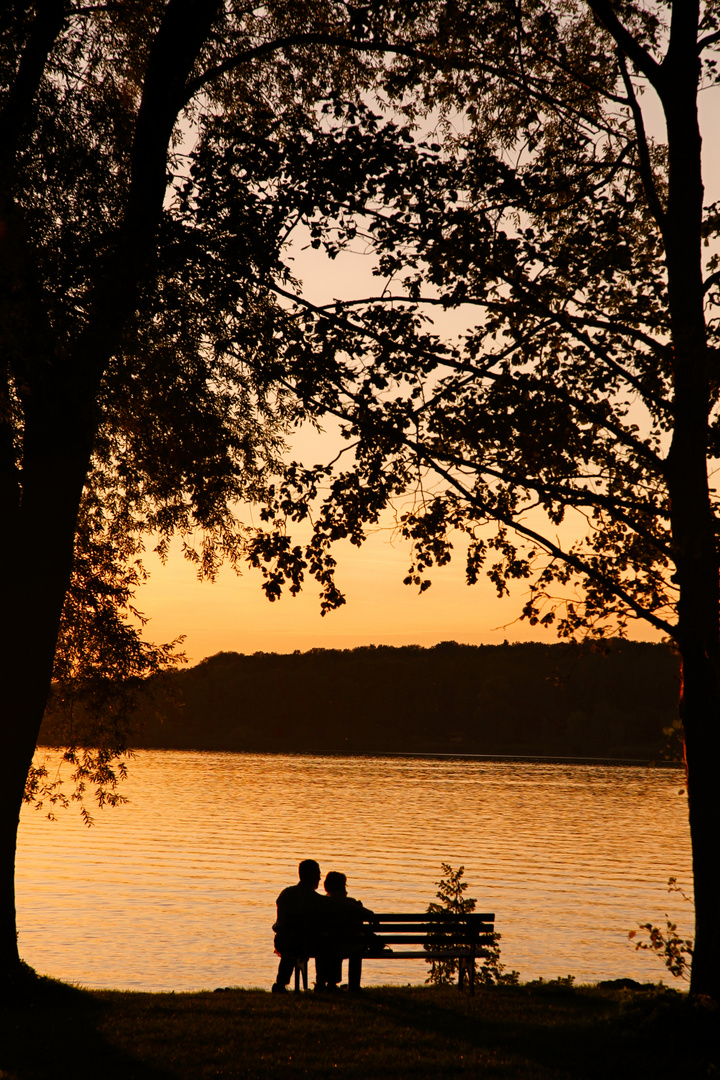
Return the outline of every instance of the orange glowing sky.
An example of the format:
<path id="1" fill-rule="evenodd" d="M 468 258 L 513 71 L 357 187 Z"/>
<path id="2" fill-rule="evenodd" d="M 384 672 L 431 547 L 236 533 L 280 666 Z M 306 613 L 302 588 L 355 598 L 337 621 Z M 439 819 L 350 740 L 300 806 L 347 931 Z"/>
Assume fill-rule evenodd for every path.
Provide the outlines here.
<path id="1" fill-rule="evenodd" d="M 494 587 L 483 574 L 473 587 L 465 583 L 463 538 L 457 538 L 451 564 L 428 572 L 433 585 L 421 595 L 416 586 L 402 585 L 409 565 L 409 546 L 388 527 L 374 530 L 360 550 L 347 542 L 335 545 L 336 581 L 346 597 L 346 605 L 321 617 L 318 586 L 311 577 L 298 597 L 285 593 L 279 601 L 269 602 L 261 588 L 263 578 L 259 571 L 246 566 L 240 576 L 225 566 L 214 583 L 198 581 L 196 567 L 183 558 L 178 542 L 164 566 L 152 551 L 145 558 L 151 579 L 138 591 L 138 606 L 150 619 L 146 637 L 155 642 L 165 642 L 185 634 L 184 650 L 191 664 L 221 651 L 286 653 L 317 648 L 341 649 L 373 644 L 430 646 L 450 640 L 468 644 L 498 644 L 507 641 L 556 641 L 555 631 L 518 620 L 528 589 L 528 581 L 514 582 L 509 596 L 499 599 Z M 630 637 L 655 641 L 660 636 L 648 625 L 640 621 L 631 628 Z M 580 533 L 572 534 L 572 521 L 567 521 L 559 538 L 566 548 Z M 541 531 L 540 523 L 533 514 L 527 523 Z"/>
<path id="2" fill-rule="evenodd" d="M 225 568 L 215 584 L 197 582 L 194 568 L 175 550 L 164 567 L 151 553 L 146 557 L 151 580 L 138 591 L 137 605 L 150 619 L 147 636 L 158 643 L 186 634 L 185 649 L 193 664 L 221 650 L 251 653 L 257 651 L 289 652 L 317 647 L 348 648 L 366 644 L 417 644 L 428 646 L 447 639 L 472 644 L 527 640 L 556 640 L 553 632 L 518 621 L 526 586 L 520 582 L 510 597 L 499 601 L 491 584 L 484 578 L 472 588 L 465 585 L 461 552 L 450 565 L 432 573 L 433 586 L 422 595 L 401 583 L 408 566 L 408 548 L 387 530 L 374 533 L 360 551 L 348 544 L 337 546 L 338 582 L 347 599 L 347 605 L 321 619 L 316 587 L 311 581 L 299 597 L 284 596 L 279 602 L 269 603 L 261 590 L 261 575 L 248 567 L 242 577 Z M 371 276 L 369 262 L 358 254 L 328 262 L 298 241 L 293 250 L 296 274 L 303 282 L 305 294 L 315 302 L 378 294 L 378 279 Z M 700 94 L 700 112 L 704 141 L 704 179 L 707 203 L 720 197 L 720 112 L 717 91 Z M 294 455 L 311 463 L 332 457 L 339 444 L 331 431 L 324 440 L 301 438 L 294 445 Z M 664 123 L 650 90 L 643 99 L 650 130 L 659 140 L 664 138 Z M 461 311 L 444 315 L 437 331 L 454 337 L 468 324 Z M 649 626 L 638 624 L 634 636 L 643 639 L 657 638 Z"/>
<path id="3" fill-rule="evenodd" d="M 166 641 L 182 633 L 186 635 L 185 650 L 193 663 L 220 651 L 283 653 L 314 648 L 348 648 L 369 644 L 417 644 L 428 646 L 447 639 L 473 644 L 520 640 L 555 639 L 524 622 L 510 625 L 520 612 L 520 595 L 499 602 L 490 583 L 482 581 L 471 589 L 464 583 L 462 559 L 434 574 L 432 587 L 422 595 L 401 583 L 407 566 L 407 552 L 400 546 L 392 546 L 384 536 L 373 536 L 361 551 L 340 549 L 338 581 L 348 600 L 345 606 L 321 618 L 316 586 L 311 581 L 301 595 L 269 603 L 261 589 L 261 575 L 248 567 L 241 578 L 226 568 L 215 583 L 198 583 L 195 569 L 178 555 L 173 555 L 164 567 L 150 556 L 151 579 L 138 594 L 139 607 L 152 618 L 147 631 L 150 640 Z"/>
<path id="4" fill-rule="evenodd" d="M 348 648 L 370 644 L 430 646 L 447 639 L 472 644 L 520 640 L 554 640 L 554 634 L 517 622 L 527 585 L 519 585 L 510 599 L 498 600 L 494 587 L 484 577 L 473 588 L 465 585 L 462 543 L 452 563 L 429 574 L 434 584 L 424 593 L 402 584 L 409 565 L 409 547 L 388 528 L 374 531 L 360 550 L 348 543 L 336 545 L 337 582 L 347 601 L 343 607 L 321 618 L 317 586 L 311 578 L 299 596 L 284 595 L 279 601 L 269 602 L 261 589 L 262 573 L 247 566 L 240 578 L 229 568 L 224 569 L 215 583 L 198 582 L 194 566 L 183 559 L 178 543 L 164 567 L 150 551 L 145 561 L 151 580 L 137 593 L 138 608 L 152 620 L 147 629 L 148 638 L 158 643 L 186 634 L 184 648 L 192 664 L 220 651 L 284 653 L 315 648 Z M 331 264 L 299 246 L 294 252 L 296 272 L 303 279 L 306 295 L 316 302 L 327 301 L 331 281 L 331 298 L 375 294 L 379 287 L 361 256 L 337 259 Z M 321 435 L 305 428 L 292 436 L 290 456 L 307 464 L 331 460 L 345 445 L 332 418 Z M 441 330 L 451 336 L 467 326 L 461 312 L 445 315 Z M 252 524 L 251 508 L 247 520 Z"/>

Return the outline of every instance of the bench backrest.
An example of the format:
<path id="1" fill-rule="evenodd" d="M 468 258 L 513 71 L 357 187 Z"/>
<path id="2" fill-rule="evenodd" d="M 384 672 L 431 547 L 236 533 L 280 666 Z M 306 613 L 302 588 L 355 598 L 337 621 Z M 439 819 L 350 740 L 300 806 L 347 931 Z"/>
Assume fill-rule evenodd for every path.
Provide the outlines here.
<path id="1" fill-rule="evenodd" d="M 365 921 L 369 929 L 374 935 L 379 944 L 396 945 L 408 945 L 415 944 L 441 946 L 443 939 L 457 945 L 464 946 L 490 944 L 494 926 L 495 913 L 471 913 L 463 914 L 445 913 L 386 913 L 376 913 Z"/>

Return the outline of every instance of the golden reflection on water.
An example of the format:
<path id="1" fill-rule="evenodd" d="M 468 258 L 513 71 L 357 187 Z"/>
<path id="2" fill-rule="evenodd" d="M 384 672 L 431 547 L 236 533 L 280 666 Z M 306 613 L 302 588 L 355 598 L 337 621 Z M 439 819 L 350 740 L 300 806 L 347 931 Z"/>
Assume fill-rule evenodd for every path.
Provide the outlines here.
<path id="1" fill-rule="evenodd" d="M 692 933 L 692 908 L 665 890 L 668 876 L 676 876 L 690 892 L 691 860 L 685 799 L 678 795 L 682 774 L 674 769 L 447 759 L 387 758 L 142 751 L 132 762 L 124 791 L 131 803 L 96 814 L 97 824 L 88 830 L 72 808 L 52 823 L 28 807 L 22 814 L 17 867 L 20 952 L 40 972 L 92 987 L 177 991 L 231 985 L 270 987 L 275 971 L 271 928 L 277 892 L 295 881 L 300 858 L 317 857 L 323 873 L 336 868 L 348 874 L 350 893 L 375 910 L 423 910 L 434 897 L 441 861 L 462 866 L 479 910 L 496 912 L 504 962 L 526 979 L 574 974 L 578 982 L 625 976 L 658 982 L 665 970 L 657 960 L 633 949 L 626 932 L 647 920 L 663 923 L 667 911 L 685 932 Z M 373 961 L 366 964 L 365 983 L 420 983 L 427 973 L 419 962 Z"/>

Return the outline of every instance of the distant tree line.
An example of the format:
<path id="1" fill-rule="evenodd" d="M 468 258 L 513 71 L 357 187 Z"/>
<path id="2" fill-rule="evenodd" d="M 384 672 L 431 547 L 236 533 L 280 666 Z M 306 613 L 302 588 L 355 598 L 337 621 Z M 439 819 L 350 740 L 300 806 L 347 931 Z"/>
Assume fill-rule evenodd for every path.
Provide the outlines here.
<path id="1" fill-rule="evenodd" d="M 472 646 L 446 642 L 432 648 L 373 646 L 344 650 L 315 649 L 292 654 L 220 652 L 189 669 L 164 673 L 149 679 L 134 708 L 132 744 L 139 747 L 241 751 L 493 753 L 502 754 L 577 755 L 659 759 L 667 755 L 676 708 L 679 661 L 671 646 L 614 640 L 602 646 L 530 643 Z M 40 741 L 52 745 L 66 742 L 67 718 L 49 710 Z"/>

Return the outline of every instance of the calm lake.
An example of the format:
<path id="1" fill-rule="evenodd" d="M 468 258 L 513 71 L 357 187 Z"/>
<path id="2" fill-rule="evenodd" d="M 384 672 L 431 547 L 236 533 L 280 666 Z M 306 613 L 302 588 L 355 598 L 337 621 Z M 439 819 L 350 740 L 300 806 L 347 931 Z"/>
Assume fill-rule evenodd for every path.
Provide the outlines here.
<path id="1" fill-rule="evenodd" d="M 627 932 L 648 919 L 663 926 L 666 912 L 678 922 L 681 933 L 692 934 L 693 908 L 667 889 L 667 877 L 674 876 L 690 891 L 691 861 L 683 771 L 672 768 L 391 757 L 351 757 L 142 751 L 130 762 L 130 777 L 122 787 L 129 804 L 97 813 L 94 828 L 83 826 L 76 808 L 58 812 L 54 823 L 29 807 L 22 814 L 17 867 L 20 955 L 40 972 L 89 987 L 183 991 L 233 985 L 270 988 L 276 968 L 271 929 L 278 891 L 295 882 L 300 858 L 317 857 L 324 873 L 332 868 L 348 874 L 349 893 L 376 910 L 424 910 L 435 894 L 441 861 L 464 866 L 469 895 L 478 898 L 478 910 L 495 912 L 504 963 L 524 980 L 574 975 L 578 983 L 622 976 L 656 982 L 668 973 L 656 958 L 635 951 Z M 424 963 L 375 961 L 366 963 L 365 983 L 422 983 L 427 975 Z"/>

